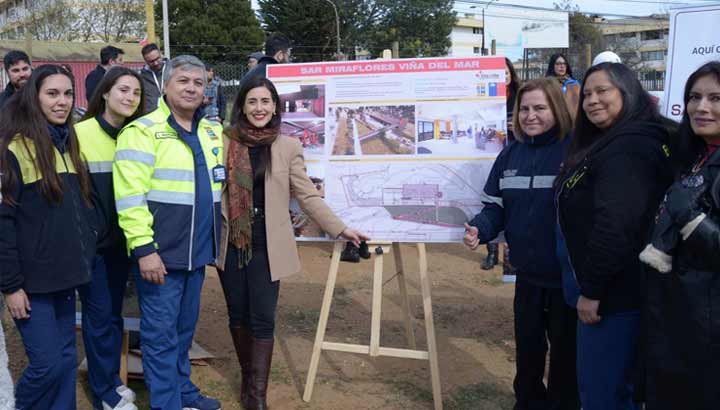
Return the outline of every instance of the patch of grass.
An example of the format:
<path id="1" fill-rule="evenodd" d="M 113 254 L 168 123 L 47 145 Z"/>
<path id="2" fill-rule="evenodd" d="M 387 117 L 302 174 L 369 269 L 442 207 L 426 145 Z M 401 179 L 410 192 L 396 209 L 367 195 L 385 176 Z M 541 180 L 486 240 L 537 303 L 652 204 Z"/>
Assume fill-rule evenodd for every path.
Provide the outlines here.
<path id="1" fill-rule="evenodd" d="M 417 402 L 433 402 L 433 397 L 432 392 L 426 388 L 418 386 L 406 380 L 391 379 L 387 379 L 383 382 L 392 388 L 393 392 L 407 400 Z M 392 401 L 402 401 L 397 397 L 393 399 L 388 397 L 388 400 Z"/>
<path id="2" fill-rule="evenodd" d="M 453 392 L 449 400 L 449 404 L 446 408 L 449 410 L 502 410 L 512 408 L 514 401 L 513 395 L 508 391 L 494 384 L 486 383 L 479 383 L 460 387 Z"/>
<path id="3" fill-rule="evenodd" d="M 270 378 L 273 383 L 280 383 L 288 385 L 291 384 L 291 378 L 287 371 L 287 367 L 281 364 L 275 363 L 271 364 Z"/>
<path id="4" fill-rule="evenodd" d="M 307 310 L 301 309 L 295 309 L 286 312 L 284 315 L 284 320 L 285 324 L 300 331 L 315 331 L 319 318 L 319 311 L 314 309 Z"/>

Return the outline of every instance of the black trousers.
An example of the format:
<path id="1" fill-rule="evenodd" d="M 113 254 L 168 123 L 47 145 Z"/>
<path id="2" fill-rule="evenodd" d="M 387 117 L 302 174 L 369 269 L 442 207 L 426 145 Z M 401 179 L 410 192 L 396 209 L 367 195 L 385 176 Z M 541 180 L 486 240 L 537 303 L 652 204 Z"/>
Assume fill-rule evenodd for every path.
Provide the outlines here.
<path id="1" fill-rule="evenodd" d="M 515 410 L 578 410 L 580 406 L 576 374 L 576 332 L 577 312 L 566 304 L 561 289 L 544 288 L 527 282 L 520 271 L 516 282 L 514 304 L 514 316 L 516 347 L 516 376 L 513 384 L 516 398 Z M 550 348 L 550 362 L 547 388 L 543 382 L 549 341 Z"/>
<path id="2" fill-rule="evenodd" d="M 274 337 L 275 316 L 279 293 L 279 281 L 272 282 L 266 249 L 264 246 L 253 250 L 252 258 L 246 267 L 240 268 L 238 261 L 238 250 L 230 243 L 227 254 L 225 269 L 218 272 L 228 308 L 229 323 L 231 327 L 242 326 L 248 328 L 256 339 L 270 339 Z"/>

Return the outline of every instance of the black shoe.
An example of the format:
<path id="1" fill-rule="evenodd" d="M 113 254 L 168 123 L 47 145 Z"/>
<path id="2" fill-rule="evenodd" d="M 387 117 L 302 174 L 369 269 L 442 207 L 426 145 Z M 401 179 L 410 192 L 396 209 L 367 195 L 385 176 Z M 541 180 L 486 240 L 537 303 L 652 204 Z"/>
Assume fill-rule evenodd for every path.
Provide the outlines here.
<path id="1" fill-rule="evenodd" d="M 360 244 L 359 251 L 359 256 L 364 259 L 370 259 L 371 257 L 371 253 L 370 253 L 368 245 L 366 241 L 362 241 Z"/>
<path id="2" fill-rule="evenodd" d="M 493 269 L 498 262 L 498 244 L 487 244 L 488 254 L 486 259 L 480 268 L 484 270 L 489 270 Z"/>
<path id="3" fill-rule="evenodd" d="M 347 242 L 344 250 L 342 251 L 340 260 L 345 262 L 360 263 L 360 258 L 359 249 L 351 242 Z"/>

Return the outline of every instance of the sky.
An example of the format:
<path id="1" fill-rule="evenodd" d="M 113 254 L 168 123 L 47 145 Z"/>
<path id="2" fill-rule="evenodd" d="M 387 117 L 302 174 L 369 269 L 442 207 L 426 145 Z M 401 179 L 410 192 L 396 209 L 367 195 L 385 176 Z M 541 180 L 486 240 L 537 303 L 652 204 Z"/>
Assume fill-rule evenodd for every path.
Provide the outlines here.
<path id="1" fill-rule="evenodd" d="M 712 4 L 711 0 L 683 0 L 679 1 L 665 0 L 658 1 L 644 0 L 574 0 L 573 3 L 578 6 L 582 12 L 611 16 L 612 13 L 619 16 L 644 16 L 657 13 L 667 12 L 671 7 L 679 7 L 691 5 L 703 5 Z M 547 8 L 554 8 L 554 3 L 559 0 L 493 0 L 492 3 L 520 5 Z M 483 0 L 468 0 L 466 1 L 456 0 L 455 6 L 457 11 L 474 11 L 482 8 L 488 2 Z M 251 0 L 253 8 L 257 10 L 257 0 Z M 324 2 L 327 0 L 307 0 L 312 1 Z M 471 5 L 476 5 L 475 9 L 469 9 Z"/>

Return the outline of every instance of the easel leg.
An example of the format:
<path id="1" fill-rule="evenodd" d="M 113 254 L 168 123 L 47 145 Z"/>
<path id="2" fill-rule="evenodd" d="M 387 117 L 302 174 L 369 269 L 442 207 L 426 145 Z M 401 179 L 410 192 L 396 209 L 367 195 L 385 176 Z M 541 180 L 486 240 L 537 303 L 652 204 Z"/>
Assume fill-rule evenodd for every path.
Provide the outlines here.
<path id="1" fill-rule="evenodd" d="M 380 339 L 381 317 L 382 296 L 383 276 L 383 265 L 384 253 L 376 253 L 374 257 L 373 287 L 371 325 L 370 350 L 370 357 L 377 357 L 379 354 L 379 346 Z"/>
<path id="2" fill-rule="evenodd" d="M 322 345 L 324 338 L 337 276 L 342 248 L 344 242 L 335 242 L 327 281 L 324 293 L 322 305 L 314 344 L 303 398 L 306 402 L 310 401 L 312 394 L 320 357 Z"/>
<path id="3" fill-rule="evenodd" d="M 440 382 L 439 368 L 433 316 L 431 294 L 431 285 L 427 270 L 427 259 L 425 243 L 417 243 L 418 251 L 419 271 L 422 293 L 428 351 L 430 364 L 431 380 L 435 410 L 443 410 L 442 399 L 442 394 Z"/>
<path id="4" fill-rule="evenodd" d="M 416 345 L 416 341 L 413 328 L 413 318 L 411 314 L 410 306 L 407 291 L 406 278 L 404 272 L 404 267 L 401 252 L 400 243 L 394 242 L 392 246 L 394 254 L 398 283 L 401 299 L 400 303 L 402 307 L 404 315 L 406 335 L 410 349 L 415 350 L 417 349 Z"/>

